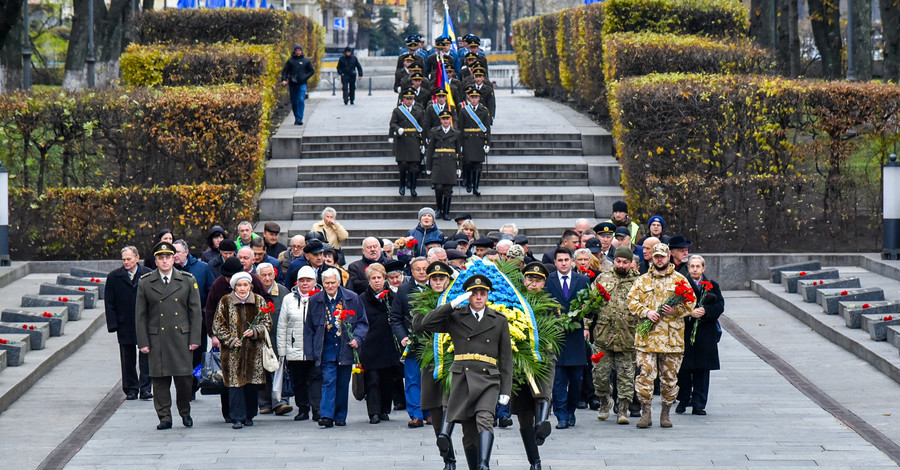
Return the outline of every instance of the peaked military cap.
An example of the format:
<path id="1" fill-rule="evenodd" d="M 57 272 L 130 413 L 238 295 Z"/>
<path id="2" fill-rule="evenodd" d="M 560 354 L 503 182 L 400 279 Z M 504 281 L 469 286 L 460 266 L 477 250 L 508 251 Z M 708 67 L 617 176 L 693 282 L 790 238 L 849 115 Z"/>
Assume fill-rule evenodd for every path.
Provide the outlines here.
<path id="1" fill-rule="evenodd" d="M 434 96 L 446 96 L 448 95 L 446 89 L 442 88 L 438 88 L 434 93 Z"/>
<path id="2" fill-rule="evenodd" d="M 433 261 L 426 269 L 426 273 L 429 278 L 435 275 L 439 275 L 450 276 L 453 271 L 451 267 L 445 263 L 438 261 Z"/>
<path id="3" fill-rule="evenodd" d="M 153 251 L 153 255 L 156 256 L 166 254 L 174 255 L 176 251 L 174 246 L 172 243 L 161 241 L 154 246 Z"/>
<path id="4" fill-rule="evenodd" d="M 414 37 L 410 36 L 411 37 L 408 37 L 406 41 L 406 46 L 409 48 L 416 47 L 420 44 L 419 43 Z"/>
<path id="5" fill-rule="evenodd" d="M 538 276 L 545 279 L 550 275 L 547 269 L 540 261 L 535 261 L 528 264 L 524 267 L 523 274 L 525 276 Z"/>
<path id="6" fill-rule="evenodd" d="M 471 86 L 466 88 L 465 93 L 466 95 L 471 96 L 481 96 L 479 91 L 473 86 Z"/>
<path id="7" fill-rule="evenodd" d="M 415 59 L 413 55 L 414 54 L 407 53 L 405 53 L 401 55 L 403 61 L 414 61 Z"/>
<path id="8" fill-rule="evenodd" d="M 474 289 L 484 289 L 490 291 L 492 288 L 492 284 L 490 280 L 485 275 L 477 274 L 467 279 L 463 286 L 464 290 L 468 292 Z"/>
<path id="9" fill-rule="evenodd" d="M 435 40 L 435 45 L 447 45 L 451 43 L 450 37 L 443 35 L 438 37 Z"/>
<path id="10" fill-rule="evenodd" d="M 475 52 L 469 52 L 465 54 L 465 59 L 476 59 L 478 58 L 478 54 Z"/>
<path id="11" fill-rule="evenodd" d="M 449 110 L 445 108 L 445 109 L 440 112 L 439 114 L 439 118 L 443 119 L 444 118 L 452 118 L 452 115 Z"/>
<path id="12" fill-rule="evenodd" d="M 467 41 L 470 46 L 473 45 L 479 45 L 480 47 L 480 38 L 476 37 L 478 36 L 471 35 L 469 39 Z"/>
<path id="13" fill-rule="evenodd" d="M 422 73 L 422 67 L 416 64 L 410 67 L 409 70 L 411 74 L 418 73 Z"/>
<path id="14" fill-rule="evenodd" d="M 407 88 L 402 92 L 401 97 L 402 98 L 414 98 L 417 96 L 415 90 L 411 88 Z"/>
<path id="15" fill-rule="evenodd" d="M 474 69 L 473 67 L 472 74 L 475 76 L 482 75 L 482 76 L 486 74 L 486 70 L 482 67 L 475 67 Z"/>
<path id="16" fill-rule="evenodd" d="M 412 72 L 410 76 L 411 81 L 412 80 L 416 80 L 417 79 L 421 80 L 424 78 L 422 73 L 418 72 Z"/>
<path id="17" fill-rule="evenodd" d="M 598 235 L 607 234 L 614 234 L 616 227 L 613 223 L 609 222 L 603 222 L 594 226 L 594 230 Z"/>

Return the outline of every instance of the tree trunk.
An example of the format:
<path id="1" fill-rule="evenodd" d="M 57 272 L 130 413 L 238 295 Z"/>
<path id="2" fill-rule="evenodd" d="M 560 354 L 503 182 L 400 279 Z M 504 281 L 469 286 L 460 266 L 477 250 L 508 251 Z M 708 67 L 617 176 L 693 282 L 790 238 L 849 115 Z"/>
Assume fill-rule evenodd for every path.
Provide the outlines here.
<path id="1" fill-rule="evenodd" d="M 808 0 L 811 26 L 813 31 L 814 41 L 821 57 L 823 77 L 829 79 L 840 79 L 843 75 L 841 58 L 842 46 L 842 40 L 840 30 L 840 12 L 838 6 L 838 0 Z"/>
<path id="2" fill-rule="evenodd" d="M 475 0 L 468 0 L 468 14 L 467 29 L 467 33 L 473 33 L 476 24 L 475 21 L 476 4 Z"/>
<path id="3" fill-rule="evenodd" d="M 5 41 L 0 48 L 0 93 L 5 93 L 14 90 L 23 88 L 23 69 L 22 46 L 23 24 L 21 20 L 22 16 L 20 11 L 20 14 L 14 17 L 14 21 L 10 28 Z"/>
<path id="4" fill-rule="evenodd" d="M 853 36 L 852 40 L 853 54 L 853 64 L 847 65 L 854 67 L 856 80 L 866 81 L 871 79 L 872 75 L 873 60 L 872 53 L 873 49 L 872 30 L 872 0 L 852 0 L 849 14 L 849 18 L 853 26 Z"/>
<path id="5" fill-rule="evenodd" d="M 94 0 L 94 29 L 95 83 L 97 87 L 108 86 L 116 82 L 118 75 L 118 59 L 127 44 L 127 22 L 130 17 L 131 0 L 112 0 L 108 10 L 104 0 Z M 88 0 L 74 0 L 74 14 L 69 46 L 67 52 L 63 85 L 67 89 L 80 89 L 87 86 L 87 76 L 86 63 L 88 43 Z"/>
<path id="6" fill-rule="evenodd" d="M 775 43 L 774 30 L 775 17 L 774 10 L 774 5 L 776 0 L 751 0 L 751 4 L 749 12 L 750 18 L 750 27 L 749 34 L 761 47 L 768 48 L 773 48 Z"/>
<path id="7" fill-rule="evenodd" d="M 0 0 L 0 46 L 4 46 L 7 38 L 16 24 L 20 22 L 22 15 L 22 8 L 24 4 L 24 0 Z"/>
<path id="8" fill-rule="evenodd" d="M 895 83 L 900 83 L 900 0 L 879 0 L 882 22 L 884 45 L 884 79 L 892 81 Z"/>
<path id="9" fill-rule="evenodd" d="M 776 0 L 777 4 L 776 8 L 777 12 L 775 26 L 775 33 L 776 39 L 775 46 L 777 63 L 781 74 L 790 77 L 795 77 L 799 75 L 800 66 L 799 61 L 798 13 L 798 9 L 796 0 Z"/>

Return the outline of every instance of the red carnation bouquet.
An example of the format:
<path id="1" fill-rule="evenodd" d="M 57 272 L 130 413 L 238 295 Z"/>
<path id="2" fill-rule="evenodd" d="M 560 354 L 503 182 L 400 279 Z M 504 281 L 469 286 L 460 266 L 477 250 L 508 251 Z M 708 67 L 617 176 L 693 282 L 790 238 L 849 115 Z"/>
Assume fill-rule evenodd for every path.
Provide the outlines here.
<path id="1" fill-rule="evenodd" d="M 657 313 L 661 315 L 663 307 L 667 305 L 674 307 L 680 304 L 689 304 L 695 302 L 695 299 L 692 288 L 687 285 L 687 280 L 679 280 L 676 284 L 674 293 L 667 298 L 665 302 L 658 307 Z M 656 323 L 648 318 L 642 321 L 637 327 L 636 332 L 641 336 L 646 337 L 655 325 Z"/>
<path id="2" fill-rule="evenodd" d="M 340 302 L 333 313 L 334 319 L 338 328 L 337 336 L 341 337 L 342 330 L 347 332 L 348 343 L 353 341 L 354 337 L 353 332 L 353 325 L 350 321 L 350 318 L 356 316 L 356 312 L 351 309 L 343 309 Z M 358 352 L 358 348 L 352 348 L 355 364 L 353 368 L 354 373 L 362 373 L 363 369 L 361 367 Z"/>
<path id="3" fill-rule="evenodd" d="M 700 281 L 699 284 L 701 293 L 696 305 L 698 306 L 702 306 L 708 294 L 713 288 L 712 283 L 708 281 Z M 695 341 L 699 323 L 699 319 L 694 319 L 690 341 L 692 345 L 696 342 Z"/>
<path id="4" fill-rule="evenodd" d="M 258 325 L 265 317 L 275 312 L 275 307 L 273 302 L 268 302 L 265 306 L 261 307 L 259 312 L 249 324 L 247 328 L 251 329 Z M 238 346 L 232 349 L 236 351 L 240 349 L 240 346 Z"/>

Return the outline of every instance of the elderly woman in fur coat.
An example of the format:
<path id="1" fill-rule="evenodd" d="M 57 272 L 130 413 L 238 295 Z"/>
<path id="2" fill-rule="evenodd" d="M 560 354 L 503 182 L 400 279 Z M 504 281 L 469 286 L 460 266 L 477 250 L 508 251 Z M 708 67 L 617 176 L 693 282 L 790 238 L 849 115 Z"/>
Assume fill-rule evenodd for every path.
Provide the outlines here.
<path id="1" fill-rule="evenodd" d="M 257 393 L 258 385 L 264 384 L 266 375 L 262 365 L 262 346 L 265 341 L 265 332 L 271 328 L 272 320 L 268 313 L 269 307 L 263 297 L 252 292 L 252 278 L 247 272 L 240 272 L 231 277 L 230 283 L 234 292 L 222 297 L 218 305 L 213 324 L 213 332 L 222 344 L 222 367 L 225 387 L 228 387 L 229 407 L 229 415 L 235 429 L 253 425 L 252 419 L 257 413 Z"/>

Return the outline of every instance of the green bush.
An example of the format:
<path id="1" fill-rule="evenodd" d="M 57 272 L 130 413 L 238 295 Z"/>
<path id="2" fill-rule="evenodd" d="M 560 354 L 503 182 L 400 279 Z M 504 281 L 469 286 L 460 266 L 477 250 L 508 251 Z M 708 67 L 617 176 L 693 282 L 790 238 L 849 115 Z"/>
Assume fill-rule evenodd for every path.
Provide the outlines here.
<path id="1" fill-rule="evenodd" d="M 648 32 L 682 34 L 703 35 L 718 37 L 746 37 L 749 21 L 748 14 L 740 0 L 606 0 L 603 4 L 605 19 L 603 27 L 604 34 L 623 32 Z"/>
<path id="2" fill-rule="evenodd" d="M 209 227 L 223 222 L 250 218 L 253 212 L 253 193 L 240 185 L 202 185 L 146 187 L 53 188 L 40 195 L 27 190 L 11 192 L 10 241 L 11 255 L 18 259 L 115 259 L 119 257 L 121 248 L 126 245 L 147 246 L 161 228 L 169 228 L 179 238 L 184 238 L 193 246 L 205 246 L 205 235 Z"/>
<path id="3" fill-rule="evenodd" d="M 765 74 L 771 72 L 774 67 L 774 60 L 770 52 L 754 45 L 751 41 L 744 39 L 721 41 L 698 36 L 651 33 L 617 33 L 605 36 L 603 61 L 605 77 L 610 81 L 627 77 L 645 75 L 653 73 L 696 73 Z"/>
<path id="4" fill-rule="evenodd" d="M 804 250 L 814 240 L 818 249 L 845 249 L 860 238 L 877 239 L 882 194 L 877 183 L 886 156 L 897 142 L 897 124 L 900 120 L 900 87 L 870 83 L 815 82 L 758 76 L 657 74 L 620 80 L 611 92 L 611 106 L 618 157 L 623 169 L 623 181 L 631 211 L 640 221 L 657 212 L 665 217 L 670 233 L 685 233 L 702 251 Z"/>

